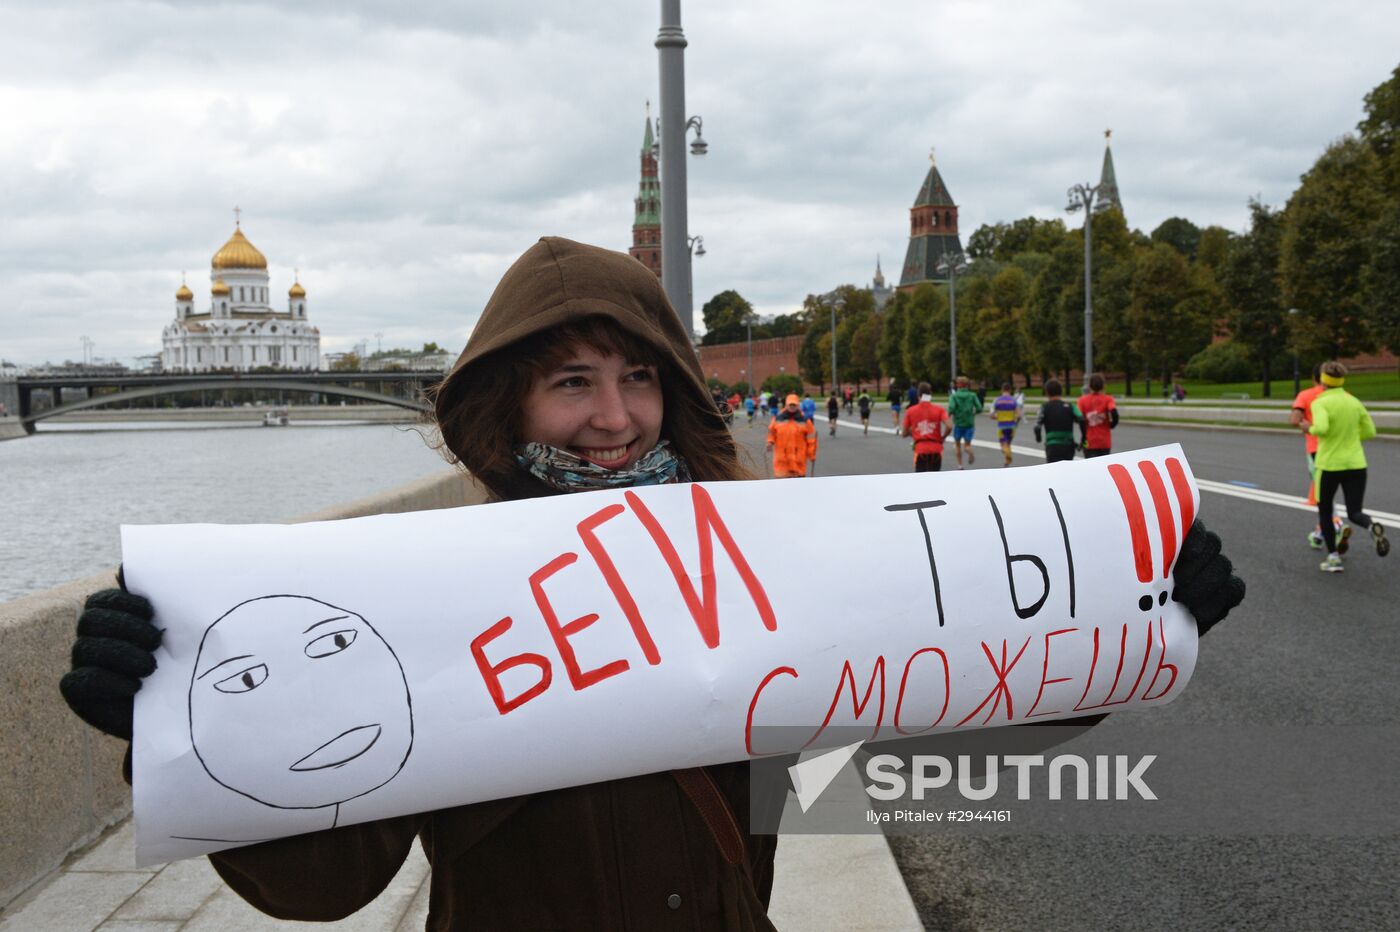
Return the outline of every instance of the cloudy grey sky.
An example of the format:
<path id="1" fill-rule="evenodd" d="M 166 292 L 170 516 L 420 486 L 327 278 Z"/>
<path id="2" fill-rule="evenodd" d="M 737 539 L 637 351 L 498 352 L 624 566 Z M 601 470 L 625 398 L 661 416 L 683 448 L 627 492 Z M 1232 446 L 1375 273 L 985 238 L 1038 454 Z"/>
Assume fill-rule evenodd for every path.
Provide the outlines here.
<path id="1" fill-rule="evenodd" d="M 208 303 L 209 259 L 232 231 L 234 204 L 242 206 L 245 234 L 269 257 L 273 294 L 283 296 L 297 266 L 327 352 L 382 334 L 385 346 L 434 340 L 459 349 L 501 273 L 538 235 L 559 234 L 623 250 L 628 245 L 646 99 L 656 100 L 659 0 L 541 0 L 528 4 L 459 0 L 302 0 L 296 4 L 0 1 L 0 358 L 28 364 L 82 357 L 80 334 L 94 339 L 98 356 L 121 359 L 156 352 L 184 269 L 201 308 Z M 1322 148 L 1359 121 L 1362 96 L 1400 63 L 1400 16 L 1387 0 L 1127 3 L 1051 0 L 1034 3 L 895 0 L 719 0 L 684 3 L 688 112 L 703 115 L 710 154 L 689 164 L 691 234 L 702 234 L 709 254 L 695 262 L 694 304 L 733 286 L 767 314 L 794 310 L 807 293 L 870 280 L 877 252 L 895 277 L 907 242 L 907 213 L 936 145 L 940 169 L 960 206 L 963 237 L 983 222 L 1062 214 L 1067 186 L 1097 180 L 1107 126 L 1129 223 L 1148 232 L 1169 215 L 1241 229 L 1251 195 L 1281 205 Z"/>

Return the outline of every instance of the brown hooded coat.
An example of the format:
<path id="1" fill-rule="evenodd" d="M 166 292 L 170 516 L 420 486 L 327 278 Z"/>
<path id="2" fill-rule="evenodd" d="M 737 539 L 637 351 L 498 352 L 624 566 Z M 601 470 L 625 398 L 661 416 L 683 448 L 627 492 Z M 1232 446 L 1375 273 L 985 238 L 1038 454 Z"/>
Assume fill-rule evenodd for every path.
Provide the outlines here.
<path id="1" fill-rule="evenodd" d="M 747 765 L 736 764 L 643 776 L 347 826 L 212 854 L 209 859 L 226 882 L 257 909 L 280 918 L 325 921 L 346 917 L 379 896 L 398 871 L 417 837 L 432 865 L 428 929 L 771 930 L 767 915 L 776 838 L 741 834 L 735 827 L 747 825 L 749 786 Z M 709 401 L 698 361 L 654 274 L 627 255 L 550 237 L 532 246 L 505 274 L 437 398 L 438 416 L 472 401 L 467 374 L 475 361 L 539 331 L 595 314 L 605 316 L 657 348 L 668 369 L 667 405 L 675 403 L 678 392 Z M 537 494 L 544 488 L 527 477 L 509 485 L 507 499 Z M 472 450 L 453 450 L 470 469 Z M 541 766 L 548 763 L 548 749 L 541 749 Z"/>

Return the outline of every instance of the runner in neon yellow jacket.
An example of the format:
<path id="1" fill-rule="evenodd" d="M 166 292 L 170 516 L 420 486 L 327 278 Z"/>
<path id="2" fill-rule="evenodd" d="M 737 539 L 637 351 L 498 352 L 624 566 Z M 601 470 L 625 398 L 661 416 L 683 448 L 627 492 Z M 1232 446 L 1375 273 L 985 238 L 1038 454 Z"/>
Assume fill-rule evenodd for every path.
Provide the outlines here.
<path id="1" fill-rule="evenodd" d="M 1368 466 L 1361 443 L 1377 435 L 1374 421 L 1359 400 L 1343 389 L 1347 369 L 1340 363 L 1333 361 L 1321 366 L 1321 382 L 1327 388 L 1311 403 L 1311 422 L 1304 422 L 1307 432 L 1319 438 L 1315 478 L 1320 526 L 1328 551 L 1328 558 L 1319 565 L 1324 572 L 1340 572 L 1343 568 L 1340 556 L 1348 550 L 1351 527 L 1344 527 L 1339 538 L 1332 522 L 1333 500 L 1338 489 L 1343 492 L 1349 520 L 1356 526 L 1370 530 L 1378 556 L 1385 556 L 1391 549 L 1382 525 L 1363 513 L 1363 504 Z"/>

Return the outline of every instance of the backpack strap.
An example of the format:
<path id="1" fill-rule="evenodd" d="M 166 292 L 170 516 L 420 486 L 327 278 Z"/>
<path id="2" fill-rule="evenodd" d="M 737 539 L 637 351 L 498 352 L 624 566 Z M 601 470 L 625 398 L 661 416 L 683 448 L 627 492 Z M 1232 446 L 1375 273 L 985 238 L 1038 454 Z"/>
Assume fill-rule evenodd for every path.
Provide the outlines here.
<path id="1" fill-rule="evenodd" d="M 703 767 L 673 770 L 671 774 L 696 808 L 707 826 L 726 863 L 733 865 L 742 864 L 748 871 L 747 846 L 737 820 L 728 802 L 712 778 Z"/>

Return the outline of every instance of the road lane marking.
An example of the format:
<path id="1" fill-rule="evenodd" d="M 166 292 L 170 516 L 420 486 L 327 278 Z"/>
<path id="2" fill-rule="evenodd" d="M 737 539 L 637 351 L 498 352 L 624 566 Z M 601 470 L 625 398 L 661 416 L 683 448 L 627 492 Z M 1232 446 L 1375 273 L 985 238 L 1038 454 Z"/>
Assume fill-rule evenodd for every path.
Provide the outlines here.
<path id="1" fill-rule="evenodd" d="M 1316 506 L 1307 504 L 1304 497 L 1262 489 L 1256 486 L 1246 488 L 1244 483 L 1225 482 L 1203 479 L 1197 476 L 1196 483 L 1200 491 L 1305 511 L 1316 514 Z M 1400 513 L 1382 511 L 1367 507 L 1364 511 L 1373 518 L 1391 526 L 1400 527 Z M 1012 444 L 1012 453 L 1035 458 L 1045 459 L 1043 448 Z M 1000 450 L 1000 445 L 996 442 L 973 439 L 972 444 L 978 447 Z M 871 425 L 871 430 L 887 434 L 896 434 L 894 428 Z M 838 424 L 850 426 L 858 430 L 862 427 L 859 423 L 841 420 Z"/>

